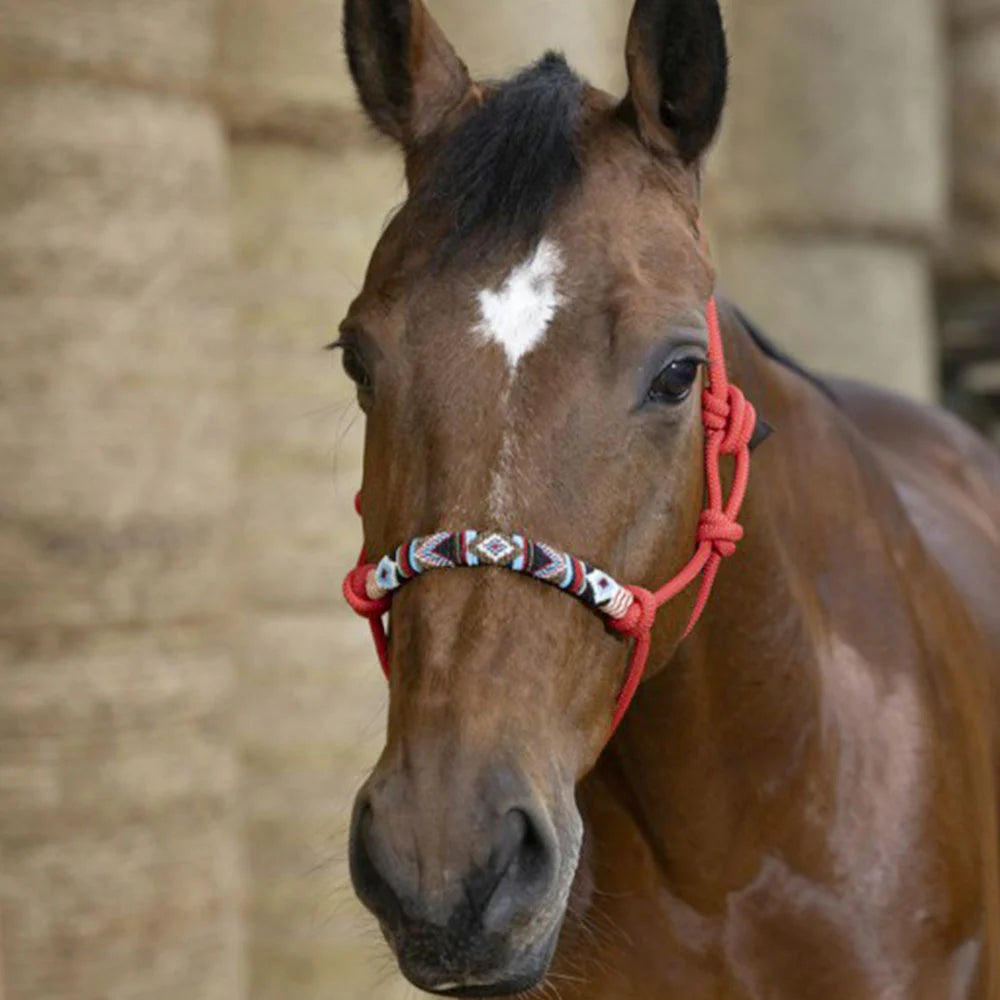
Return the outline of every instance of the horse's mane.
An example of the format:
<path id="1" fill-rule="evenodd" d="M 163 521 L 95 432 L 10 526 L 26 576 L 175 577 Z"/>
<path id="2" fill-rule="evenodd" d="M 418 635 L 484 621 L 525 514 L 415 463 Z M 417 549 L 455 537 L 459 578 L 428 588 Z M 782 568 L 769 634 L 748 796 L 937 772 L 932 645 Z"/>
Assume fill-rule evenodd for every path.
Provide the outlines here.
<path id="1" fill-rule="evenodd" d="M 445 140 L 417 197 L 445 214 L 450 227 L 446 253 L 471 240 L 508 239 L 533 243 L 540 237 L 546 221 L 556 204 L 579 180 L 582 170 L 576 141 L 582 106 L 583 84 L 560 55 L 552 52 L 508 81 L 489 85 L 484 103 Z"/>

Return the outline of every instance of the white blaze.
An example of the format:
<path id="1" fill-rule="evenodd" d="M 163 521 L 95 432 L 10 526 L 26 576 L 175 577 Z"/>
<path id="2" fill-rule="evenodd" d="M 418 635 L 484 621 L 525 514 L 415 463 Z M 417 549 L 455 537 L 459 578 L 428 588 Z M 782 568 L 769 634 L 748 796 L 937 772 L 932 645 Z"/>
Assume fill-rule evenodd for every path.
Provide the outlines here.
<path id="1" fill-rule="evenodd" d="M 510 370 L 514 371 L 522 357 L 541 342 L 562 301 L 556 283 L 563 270 L 563 260 L 558 245 L 547 239 L 543 239 L 529 258 L 512 270 L 498 291 L 484 290 L 478 293 L 481 318 L 475 330 L 489 341 L 499 344 L 505 352 Z"/>

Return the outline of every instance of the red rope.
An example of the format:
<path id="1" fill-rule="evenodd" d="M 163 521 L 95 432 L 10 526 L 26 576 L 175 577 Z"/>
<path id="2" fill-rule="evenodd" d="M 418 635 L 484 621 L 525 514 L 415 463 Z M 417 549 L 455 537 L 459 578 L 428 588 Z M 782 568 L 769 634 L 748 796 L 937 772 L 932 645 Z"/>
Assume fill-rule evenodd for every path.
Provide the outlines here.
<path id="1" fill-rule="evenodd" d="M 638 586 L 628 587 L 635 600 L 623 619 L 608 618 L 609 627 L 634 641 L 626 678 L 617 701 L 610 731 L 616 731 L 640 684 L 648 660 L 652 632 L 659 609 L 701 577 L 694 607 L 683 636 L 687 638 L 704 612 L 722 559 L 732 555 L 745 532 L 737 519 L 746 493 L 750 463 L 749 447 L 756 424 L 756 411 L 739 388 L 728 382 L 716 304 L 713 297 L 707 306 L 709 379 L 702 398 L 702 418 L 705 430 L 705 480 L 707 501 L 698 523 L 696 552 L 678 574 L 654 592 Z M 371 569 L 363 549 L 357 565 L 344 580 L 344 595 L 351 608 L 368 619 L 383 672 L 389 677 L 388 637 L 382 620 L 391 608 L 392 594 L 378 599 L 369 594 L 366 585 Z M 724 455 L 734 456 L 734 477 L 728 498 L 724 494 L 719 461 Z M 355 504 L 360 514 L 360 494 Z"/>
<path id="2" fill-rule="evenodd" d="M 382 617 L 389 613 L 392 603 L 391 594 L 376 600 L 369 598 L 366 587 L 366 579 L 372 567 L 367 563 L 364 549 L 362 549 L 357 565 L 346 576 L 343 585 L 343 595 L 350 606 L 358 615 L 368 619 L 377 654 L 383 671 L 388 680 L 389 674 L 388 639 Z"/>

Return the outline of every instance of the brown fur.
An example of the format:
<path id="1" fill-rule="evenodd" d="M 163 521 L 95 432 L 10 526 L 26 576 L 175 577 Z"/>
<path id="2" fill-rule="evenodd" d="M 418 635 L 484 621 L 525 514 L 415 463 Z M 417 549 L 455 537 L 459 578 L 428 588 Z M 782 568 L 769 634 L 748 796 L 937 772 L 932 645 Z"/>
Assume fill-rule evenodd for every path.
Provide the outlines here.
<path id="1" fill-rule="evenodd" d="M 355 834 L 399 895 L 406 919 L 380 912 L 405 972 L 428 986 L 437 966 L 459 995 L 544 970 L 574 881 L 550 976 L 563 999 L 1000 998 L 1000 921 L 996 823 L 1000 636 L 1000 458 L 955 421 L 869 388 L 838 385 L 839 405 L 755 347 L 735 314 L 722 310 L 729 373 L 777 432 L 754 456 L 741 550 L 723 566 L 706 615 L 689 641 L 679 642 L 691 594 L 666 607 L 657 621 L 648 678 L 614 741 L 603 746 L 627 651 L 596 616 L 558 592 L 502 571 L 434 573 L 400 592 L 392 614 L 391 697 L 386 750 L 361 795 Z M 654 586 L 671 577 L 689 556 L 703 493 L 697 394 L 676 407 L 636 407 L 636 372 L 658 344 L 705 339 L 703 311 L 715 279 L 699 233 L 696 168 L 646 136 L 656 109 L 641 108 L 642 131 L 610 97 L 587 89 L 578 136 L 582 178 L 544 227 L 565 256 L 565 306 L 510 383 L 503 357 L 474 336 L 476 289 L 496 287 L 525 251 L 516 239 L 439 267 L 428 247 L 441 224 L 417 198 L 403 206 L 381 239 L 344 331 L 371 368 L 364 483 L 366 545 L 379 554 L 410 537 L 447 527 L 518 528 L 586 558 L 630 582 Z M 501 935 L 456 921 L 468 874 L 489 866 L 498 824 L 513 808 L 533 816 L 553 866 L 549 884 Z M 505 448 L 511 452 L 510 503 L 498 524 L 487 506 L 488 485 Z M 434 159 L 424 143 L 408 150 L 412 174 Z M 575 858 L 577 802 L 585 830 L 580 863 Z"/>

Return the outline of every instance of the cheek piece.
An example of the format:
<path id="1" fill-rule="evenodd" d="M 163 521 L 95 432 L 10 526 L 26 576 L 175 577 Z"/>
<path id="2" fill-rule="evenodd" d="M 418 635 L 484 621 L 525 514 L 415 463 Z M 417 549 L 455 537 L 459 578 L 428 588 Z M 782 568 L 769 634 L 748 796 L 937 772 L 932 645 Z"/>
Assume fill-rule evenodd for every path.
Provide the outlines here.
<path id="1" fill-rule="evenodd" d="M 609 735 L 617 729 L 640 683 L 648 658 L 657 611 L 701 577 L 695 605 L 683 636 L 688 636 L 704 612 L 721 560 L 733 554 L 745 531 L 737 520 L 748 484 L 751 446 L 757 419 L 755 410 L 739 388 L 728 382 L 714 297 L 705 309 L 708 326 L 708 384 L 702 395 L 702 420 L 705 431 L 705 467 L 706 505 L 700 517 L 694 554 L 680 572 L 654 592 L 639 586 L 621 584 L 608 574 L 567 553 L 520 535 L 472 530 L 444 531 L 407 541 L 376 564 L 368 563 L 364 549 L 355 568 L 344 578 L 343 593 L 352 610 L 368 620 L 382 670 L 389 677 L 389 640 L 383 619 L 391 610 L 393 596 L 405 583 L 432 569 L 498 567 L 524 574 L 562 590 L 606 617 L 608 628 L 633 641 L 626 678 L 614 708 Z M 734 456 L 734 470 L 729 495 L 725 497 L 719 463 L 723 455 Z M 355 506 L 361 514 L 360 493 Z"/>

